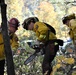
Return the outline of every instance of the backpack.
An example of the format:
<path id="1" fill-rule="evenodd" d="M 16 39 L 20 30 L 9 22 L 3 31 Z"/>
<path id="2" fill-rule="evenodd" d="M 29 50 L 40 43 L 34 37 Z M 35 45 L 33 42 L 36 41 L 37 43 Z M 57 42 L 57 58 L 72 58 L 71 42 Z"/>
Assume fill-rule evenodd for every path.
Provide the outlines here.
<path id="1" fill-rule="evenodd" d="M 46 23 L 44 23 L 50 30 L 52 32 L 56 35 L 56 30 L 50 25 Z"/>

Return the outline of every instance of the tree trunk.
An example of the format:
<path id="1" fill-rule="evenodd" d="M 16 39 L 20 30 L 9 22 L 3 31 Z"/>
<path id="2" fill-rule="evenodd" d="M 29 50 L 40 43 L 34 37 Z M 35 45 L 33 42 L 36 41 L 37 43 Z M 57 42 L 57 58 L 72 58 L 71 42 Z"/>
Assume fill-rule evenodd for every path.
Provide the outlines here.
<path id="1" fill-rule="evenodd" d="M 2 31 L 4 43 L 5 55 L 6 55 L 7 69 L 7 74 L 10 75 L 15 75 L 14 66 L 12 54 L 10 43 L 10 39 L 8 33 L 7 23 L 6 10 L 7 5 L 6 5 L 4 0 L 0 0 L 1 4 L 0 2 L 1 8 L 1 12 L 2 22 L 1 27 L 2 25 Z"/>

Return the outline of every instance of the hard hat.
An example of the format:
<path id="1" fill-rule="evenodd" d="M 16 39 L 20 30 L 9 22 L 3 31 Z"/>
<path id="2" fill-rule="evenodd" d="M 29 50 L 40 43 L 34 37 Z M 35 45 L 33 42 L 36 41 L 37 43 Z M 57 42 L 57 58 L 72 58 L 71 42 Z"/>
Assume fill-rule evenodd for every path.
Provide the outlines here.
<path id="1" fill-rule="evenodd" d="M 64 25 L 67 21 L 68 20 L 75 19 L 75 13 L 73 13 L 71 14 L 66 16 L 62 18 L 62 21 Z"/>
<path id="2" fill-rule="evenodd" d="M 18 28 L 20 24 L 18 23 L 20 23 L 18 19 L 16 18 L 11 18 L 8 22 L 10 26 L 15 27 L 17 29 Z"/>
<path id="3" fill-rule="evenodd" d="M 32 22 L 34 23 L 40 20 L 36 17 L 30 17 L 26 19 L 25 19 L 23 23 L 22 24 L 23 28 L 27 30 L 28 30 L 28 25 Z"/>

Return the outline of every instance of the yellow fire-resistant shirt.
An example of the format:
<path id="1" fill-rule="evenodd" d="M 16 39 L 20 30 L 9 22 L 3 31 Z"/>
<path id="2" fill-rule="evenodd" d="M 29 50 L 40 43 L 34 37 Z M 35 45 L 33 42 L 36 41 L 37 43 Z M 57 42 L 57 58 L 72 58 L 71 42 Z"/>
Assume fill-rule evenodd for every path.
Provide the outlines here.
<path id="1" fill-rule="evenodd" d="M 70 34 L 69 34 L 73 41 L 75 41 L 76 39 L 76 19 L 71 19 L 73 20 L 70 20 L 69 26 L 70 30 Z"/>
<path id="2" fill-rule="evenodd" d="M 0 60 L 6 59 L 5 58 L 5 54 L 4 49 L 4 45 L 2 33 L 0 31 Z M 17 34 L 10 34 L 10 38 L 11 36 L 10 41 L 11 46 L 12 50 L 13 48 L 17 49 L 19 44 L 18 43 L 18 39 L 16 35 Z"/>
<path id="3" fill-rule="evenodd" d="M 49 40 L 56 39 L 58 38 L 54 35 L 55 34 L 50 31 L 49 36 L 48 33 L 49 28 L 42 22 L 36 22 L 34 25 L 34 29 L 33 29 L 36 34 L 36 36 L 37 36 L 39 41 L 45 42 Z"/>

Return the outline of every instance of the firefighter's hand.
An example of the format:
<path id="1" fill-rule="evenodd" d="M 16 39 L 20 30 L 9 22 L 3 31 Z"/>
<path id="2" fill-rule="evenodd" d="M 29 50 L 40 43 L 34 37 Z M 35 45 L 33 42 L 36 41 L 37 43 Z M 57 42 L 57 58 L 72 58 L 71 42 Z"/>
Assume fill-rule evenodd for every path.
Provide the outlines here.
<path id="1" fill-rule="evenodd" d="M 35 43 L 37 45 L 41 44 L 39 43 L 41 42 L 37 40 Z"/>
<path id="2" fill-rule="evenodd" d="M 40 45 L 44 43 L 42 42 L 38 40 L 37 40 L 35 44 L 38 45 Z"/>

